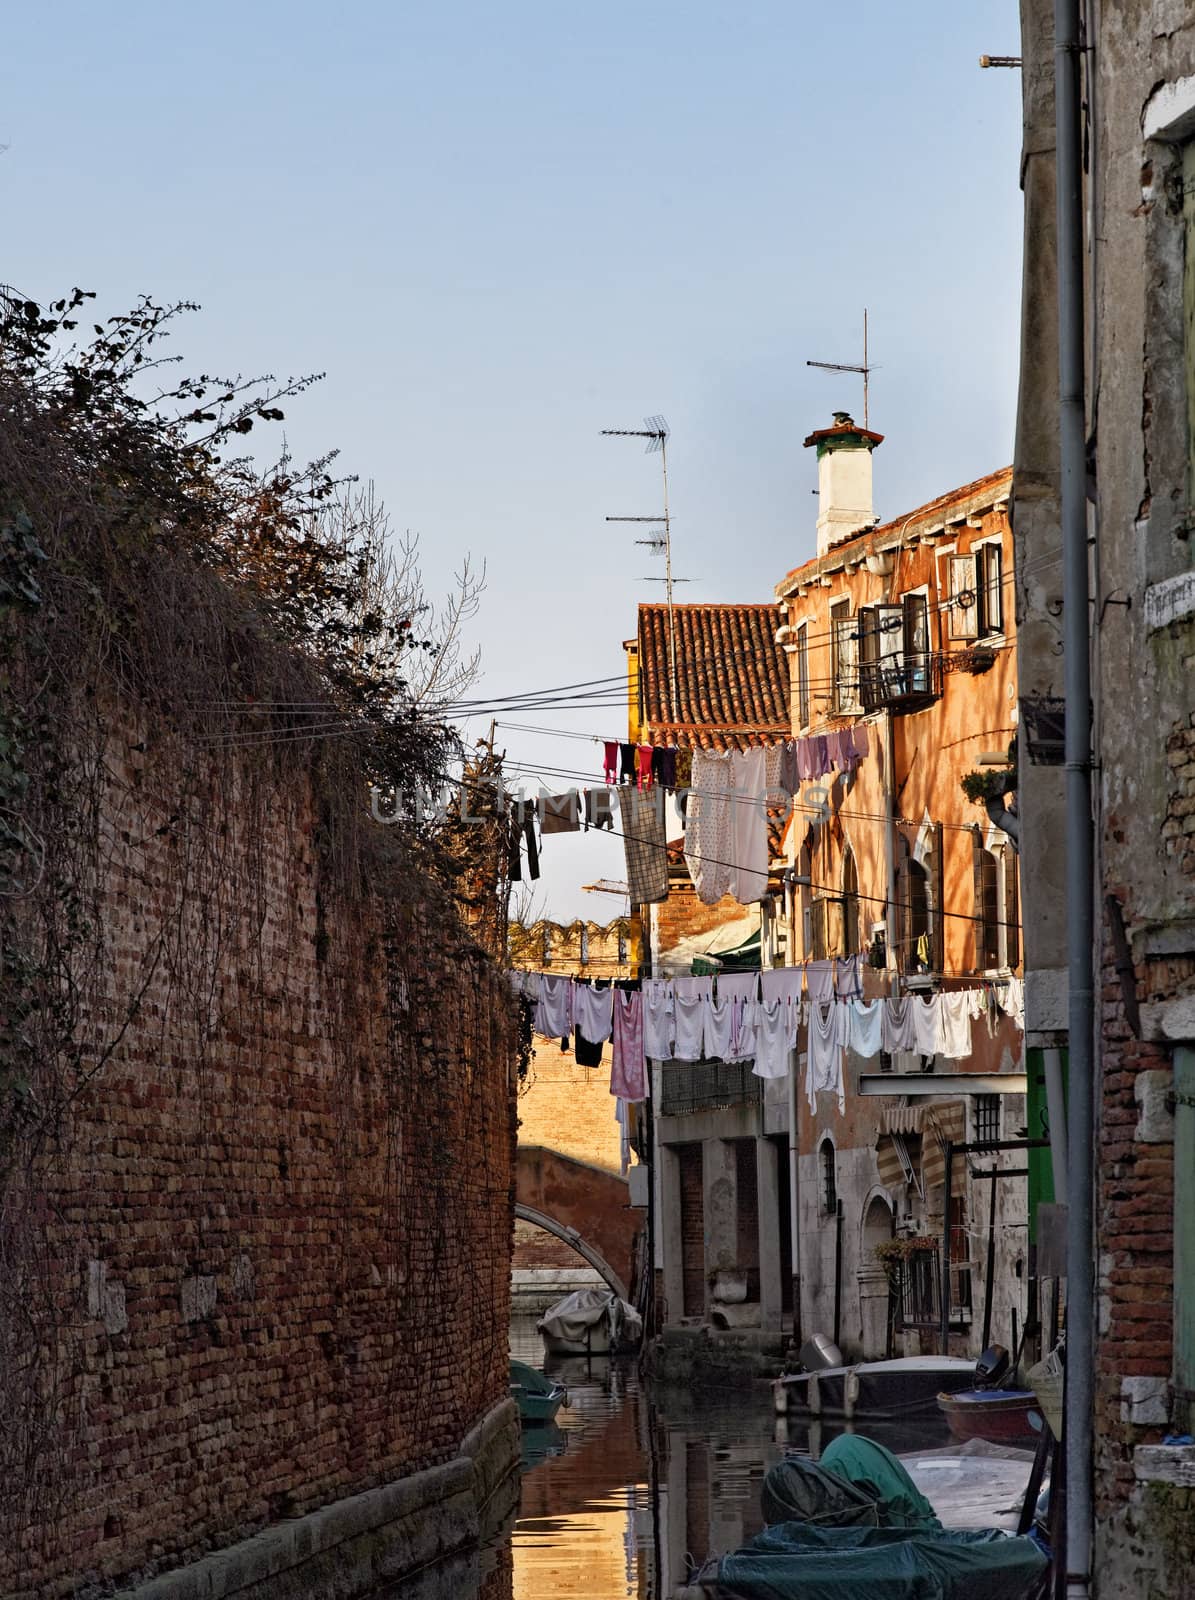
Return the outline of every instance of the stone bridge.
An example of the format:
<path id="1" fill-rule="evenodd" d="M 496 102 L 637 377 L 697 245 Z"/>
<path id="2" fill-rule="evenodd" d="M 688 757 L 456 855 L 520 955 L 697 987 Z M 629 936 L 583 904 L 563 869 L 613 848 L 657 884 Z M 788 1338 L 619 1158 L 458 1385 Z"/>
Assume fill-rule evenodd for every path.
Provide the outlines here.
<path id="1" fill-rule="evenodd" d="M 629 1300 L 638 1238 L 645 1225 L 645 1211 L 630 1206 L 628 1182 L 614 1173 L 541 1146 L 520 1146 L 517 1153 L 516 1215 L 564 1241 L 583 1257 L 622 1298 Z"/>

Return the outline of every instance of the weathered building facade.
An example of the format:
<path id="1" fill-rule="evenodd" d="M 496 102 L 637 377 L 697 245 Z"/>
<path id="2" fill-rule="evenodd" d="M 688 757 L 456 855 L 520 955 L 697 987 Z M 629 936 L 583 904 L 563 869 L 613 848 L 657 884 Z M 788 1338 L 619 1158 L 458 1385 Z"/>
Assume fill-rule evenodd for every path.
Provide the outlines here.
<path id="1" fill-rule="evenodd" d="M 659 1295 L 666 1320 L 833 1334 L 850 1358 L 937 1349 L 945 1331 L 953 1349 L 978 1350 L 985 1313 L 1004 1341 L 1036 1311 L 1024 1178 L 986 1179 L 992 1168 L 1024 1167 L 1016 1151 L 983 1151 L 981 1184 L 961 1158 L 952 1163 L 946 1317 L 942 1317 L 940 1246 L 946 1231 L 943 1145 L 1022 1138 L 1028 1118 L 1021 1054 L 1019 884 L 1012 818 L 995 788 L 988 808 L 964 795 L 961 779 L 987 762 L 1006 770 L 1017 721 L 1007 470 L 961 488 L 895 522 L 876 527 L 871 511 L 871 452 L 880 439 L 842 417 L 808 442 L 819 446 L 819 553 L 776 587 L 777 606 L 642 607 L 636 639 L 630 643 L 630 738 L 692 750 L 747 750 L 864 728 L 868 753 L 851 774 L 803 780 L 795 794 L 769 793 L 768 890 L 757 903 L 701 903 L 678 839 L 670 848 L 667 900 L 644 909 L 645 973 L 656 977 L 858 958 L 864 998 L 982 990 L 985 1008 L 966 1059 L 846 1056 L 844 1104 L 820 1089 L 807 1099 L 806 1037 L 802 1033 L 787 1080 L 761 1079 L 743 1062 L 657 1062 L 653 1077 Z M 748 1298 L 730 1311 L 718 1301 L 719 1274 L 745 1278 Z M 982 1262 L 990 1232 L 995 1263 L 993 1303 L 983 1305 Z"/>
<path id="2" fill-rule="evenodd" d="M 1058 186 L 1082 191 L 1075 232 L 1086 226 L 1078 292 L 1086 299 L 1085 383 L 1088 592 L 1063 595 L 1057 526 L 1062 466 L 1059 379 L 1059 260 L 1055 238 L 1056 82 L 1075 54 L 1065 49 L 1057 66 L 1052 5 L 1023 0 L 1024 172 L 1026 235 L 1020 402 L 1012 510 L 1022 581 L 1017 599 L 1023 636 L 1037 642 L 1022 658 L 1022 718 L 1057 705 L 1066 606 L 1088 604 L 1091 626 L 1096 931 L 1090 958 L 1095 983 L 1094 1416 L 1067 1420 L 1095 1426 L 1092 1461 L 1078 1431 L 1068 1443 L 1094 1475 L 1094 1552 L 1072 1551 L 1070 1561 L 1099 1596 L 1190 1595 L 1195 1449 L 1161 1442 L 1191 1433 L 1195 1371 L 1195 604 L 1191 537 L 1195 370 L 1195 23 L 1187 6 L 1157 3 L 1082 6 L 1085 122 L 1069 141 L 1088 161 Z M 1058 768 L 1035 761 L 1022 743 L 1020 806 L 1041 872 L 1025 876 L 1026 956 L 1039 959 L 1046 979 L 1027 986 L 1027 1027 L 1046 1045 L 1068 1041 L 1058 864 L 1070 846 Z"/>
<path id="3" fill-rule="evenodd" d="M 805 442 L 819 454 L 818 554 L 777 585 L 781 632 L 791 671 L 791 733 L 798 738 L 864 727 L 868 752 L 852 772 L 813 777 L 793 799 L 780 943 L 791 963 L 860 956 L 864 999 L 981 990 L 986 1007 L 963 1060 L 897 1053 L 868 1059 L 847 1051 L 845 1105 L 819 1090 L 814 1109 L 798 1098 L 800 1263 L 805 1328 L 827 1331 L 824 1307 L 835 1306 L 840 1341 L 850 1354 L 885 1352 L 888 1283 L 876 1251 L 888 1255 L 895 1294 L 891 1343 L 907 1353 L 939 1347 L 945 1308 L 952 1348 L 977 1352 L 984 1323 L 1007 1343 L 1012 1320 L 1036 1313 L 1024 1180 L 996 1180 L 982 1183 L 969 1176 L 974 1166 L 1024 1169 L 1023 1153 L 990 1151 L 953 1165 L 950 1199 L 950 1262 L 941 1277 L 947 1184 L 937 1150 L 943 1142 L 1014 1140 L 1026 1127 L 1025 1079 L 1021 1062 L 1019 880 L 1013 818 L 999 805 L 986 810 L 962 792 L 965 774 L 1006 766 L 1017 723 L 1007 469 L 952 491 L 892 522 L 876 525 L 871 513 L 871 455 L 882 440 L 841 415 Z M 907 1158 L 905 1182 L 887 1183 L 876 1156 L 898 1140 Z M 991 1229 L 996 1248 L 992 1307 L 983 1307 L 984 1234 Z"/>

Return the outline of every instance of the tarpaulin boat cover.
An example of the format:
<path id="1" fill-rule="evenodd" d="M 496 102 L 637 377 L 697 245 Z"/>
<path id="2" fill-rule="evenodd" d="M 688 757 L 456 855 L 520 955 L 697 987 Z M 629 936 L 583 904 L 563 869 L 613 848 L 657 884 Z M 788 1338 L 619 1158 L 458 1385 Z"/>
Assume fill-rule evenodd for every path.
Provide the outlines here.
<path id="1" fill-rule="evenodd" d="M 879 1518 L 874 1496 L 824 1469 L 807 1458 L 793 1456 L 786 1458 L 768 1470 L 761 1491 L 761 1507 L 766 1524 L 814 1523 L 823 1526 L 877 1526 Z"/>
<path id="2" fill-rule="evenodd" d="M 998 1530 L 942 1530 L 931 1532 L 859 1527 L 824 1528 L 792 1523 L 769 1528 L 739 1552 L 708 1564 L 695 1581 L 724 1600 L 1024 1600 L 1046 1563 L 1044 1555 L 1030 1539 L 1008 1535 Z"/>
<path id="3" fill-rule="evenodd" d="M 820 1464 L 823 1469 L 849 1481 L 876 1501 L 879 1527 L 938 1530 L 942 1525 L 931 1504 L 919 1490 L 898 1458 L 882 1445 L 862 1435 L 844 1434 L 835 1439 L 822 1454 Z"/>
<path id="4" fill-rule="evenodd" d="M 576 1291 L 550 1307 L 536 1327 L 562 1340 L 583 1342 L 589 1329 L 606 1321 L 611 1342 L 633 1341 L 639 1337 L 643 1325 L 636 1309 L 607 1289 L 588 1288 Z"/>

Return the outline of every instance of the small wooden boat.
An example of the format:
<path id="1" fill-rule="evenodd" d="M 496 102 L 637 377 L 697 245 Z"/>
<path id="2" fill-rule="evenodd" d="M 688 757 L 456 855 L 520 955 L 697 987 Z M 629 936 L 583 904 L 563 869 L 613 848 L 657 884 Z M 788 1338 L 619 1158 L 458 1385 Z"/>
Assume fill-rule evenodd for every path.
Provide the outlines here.
<path id="1" fill-rule="evenodd" d="M 872 1420 L 903 1420 L 927 1413 L 933 1416 L 941 1391 L 973 1387 L 976 1363 L 958 1357 L 918 1356 L 832 1367 L 809 1373 L 788 1374 L 774 1381 L 774 1400 L 776 1412 L 807 1411 L 814 1416 L 829 1418 L 864 1416 Z"/>
<path id="2" fill-rule="evenodd" d="M 981 1439 L 1000 1444 L 1019 1443 L 1036 1438 L 1042 1422 L 1040 1405 L 1033 1391 L 1005 1389 L 978 1390 L 972 1389 L 938 1395 L 938 1405 L 946 1417 L 952 1435 L 959 1440 Z M 1030 1418 L 1037 1418 L 1036 1429 Z"/>
<path id="3" fill-rule="evenodd" d="M 567 1392 L 564 1387 L 533 1367 L 513 1359 L 510 1363 L 510 1392 L 518 1407 L 521 1422 L 525 1426 L 542 1426 L 552 1422 L 561 1406 L 567 1401 Z"/>

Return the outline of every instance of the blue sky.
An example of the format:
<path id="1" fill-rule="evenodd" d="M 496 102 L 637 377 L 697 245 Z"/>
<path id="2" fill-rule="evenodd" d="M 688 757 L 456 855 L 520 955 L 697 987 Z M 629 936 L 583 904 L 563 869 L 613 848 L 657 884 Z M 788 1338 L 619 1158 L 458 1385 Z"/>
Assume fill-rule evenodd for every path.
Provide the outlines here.
<path id="1" fill-rule="evenodd" d="M 300 457 L 338 445 L 343 469 L 375 480 L 396 526 L 419 531 L 429 586 L 442 591 L 464 552 L 488 562 L 489 584 L 475 632 L 484 652 L 483 693 L 498 694 L 619 673 L 638 602 L 662 593 L 636 579 L 658 569 L 606 515 L 657 509 L 658 461 L 598 433 L 660 411 L 669 419 L 675 562 L 685 600 L 770 600 L 773 583 L 813 551 L 815 466 L 800 440 L 838 407 L 860 408 L 859 382 L 806 369 L 806 358 L 856 361 L 863 305 L 871 312 L 877 513 L 888 517 L 1011 460 L 1020 285 L 1019 72 L 979 70 L 978 55 L 1020 50 L 1014 0 L 714 4 L 366 3 L 57 4 L 50 0 L 7 16 L 0 86 L 0 186 L 6 221 L 0 276 L 39 299 L 80 283 L 113 312 L 144 291 L 203 303 L 181 341 L 192 369 L 328 374 L 287 416 L 287 442 Z M 617 839 L 549 839 L 536 911 L 607 918 L 619 903 L 579 889 L 596 875 L 623 876 Z M 597 749 L 582 740 L 504 732 L 512 758 L 596 773 Z M 626 724 L 611 710 L 520 719 L 612 737 Z"/>

